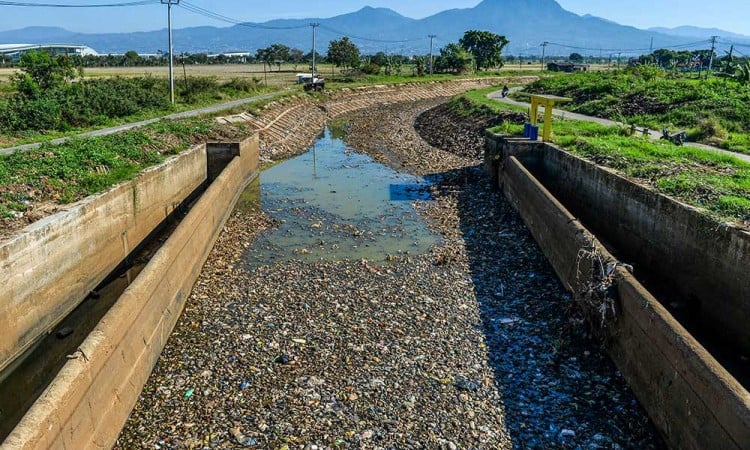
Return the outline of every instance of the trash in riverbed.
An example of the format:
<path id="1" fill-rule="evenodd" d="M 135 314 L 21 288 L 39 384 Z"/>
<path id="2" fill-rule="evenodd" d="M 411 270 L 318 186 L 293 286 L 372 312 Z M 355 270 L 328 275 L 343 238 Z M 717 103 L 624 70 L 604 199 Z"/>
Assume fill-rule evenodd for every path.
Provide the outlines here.
<path id="1" fill-rule="evenodd" d="M 454 385 L 460 390 L 475 392 L 479 390 L 479 384 L 473 381 L 462 378 L 458 378 Z"/>
<path id="2" fill-rule="evenodd" d="M 230 430 L 231 433 L 237 443 L 245 447 L 252 447 L 258 445 L 258 441 L 252 437 L 247 436 L 243 434 L 239 428 L 235 427 Z"/>

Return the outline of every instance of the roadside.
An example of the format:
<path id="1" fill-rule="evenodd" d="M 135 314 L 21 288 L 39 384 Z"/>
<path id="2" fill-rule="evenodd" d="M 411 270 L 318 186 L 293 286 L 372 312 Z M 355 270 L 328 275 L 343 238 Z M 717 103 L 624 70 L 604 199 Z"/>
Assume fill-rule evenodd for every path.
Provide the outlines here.
<path id="1" fill-rule="evenodd" d="M 74 138 L 93 137 L 104 136 L 141 127 L 153 123 L 163 120 L 173 120 L 194 117 L 206 114 L 210 114 L 230 109 L 250 103 L 273 98 L 283 93 L 282 91 L 255 96 L 224 103 L 154 118 L 112 127 L 110 127 L 47 141 L 45 143 L 58 144 L 63 143 Z M 18 151 L 26 151 L 40 147 L 43 143 L 33 143 L 18 146 L 0 149 L 0 155 L 4 155 L 11 154 Z"/>
<path id="2" fill-rule="evenodd" d="M 606 126 L 616 126 L 625 127 L 629 125 L 620 122 L 567 111 L 555 108 L 552 115 L 564 119 L 591 122 Z M 750 155 L 730 151 L 707 145 L 693 142 L 686 142 L 682 145 L 690 147 L 697 148 L 735 157 L 746 162 L 750 163 Z M 499 90 L 488 94 L 488 97 L 497 101 L 518 107 L 525 108 L 530 108 L 529 103 L 518 101 L 507 97 L 503 97 L 501 91 Z M 659 140 L 662 135 L 660 130 L 650 130 L 649 128 L 648 133 L 649 137 L 654 140 Z M 522 89 L 522 87 L 513 87 L 510 92 L 516 92 Z M 643 129 L 635 129 L 638 135 L 642 135 Z M 543 105 L 540 109 L 540 113 L 544 111 Z"/>

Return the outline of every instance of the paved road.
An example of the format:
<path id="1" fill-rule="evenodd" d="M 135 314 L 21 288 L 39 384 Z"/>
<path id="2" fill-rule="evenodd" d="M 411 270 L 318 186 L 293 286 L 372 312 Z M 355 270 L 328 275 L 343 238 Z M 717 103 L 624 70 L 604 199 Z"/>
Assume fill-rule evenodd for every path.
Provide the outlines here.
<path id="1" fill-rule="evenodd" d="M 226 110 L 252 102 L 272 98 L 280 94 L 282 92 L 276 92 L 265 94 L 201 108 L 136 122 L 102 129 L 48 141 L 54 144 L 62 143 L 74 137 L 91 137 L 108 135 L 139 127 L 165 119 L 178 119 L 213 113 Z M 34 143 L 13 147 L 0 149 L 0 155 L 13 153 L 17 151 L 25 151 L 39 147 L 42 143 Z"/>
<path id="2" fill-rule="evenodd" d="M 617 125 L 620 126 L 628 126 L 620 122 L 610 120 L 571 112 L 558 109 L 553 109 L 553 115 L 561 118 L 575 120 L 594 122 L 607 126 Z M 750 163 L 750 155 L 733 152 L 703 144 L 691 142 L 687 142 L 683 145 L 691 147 L 698 148 L 735 157 L 746 162 Z M 511 99 L 507 97 L 503 98 L 500 90 L 488 94 L 488 97 L 504 103 L 525 108 L 529 108 L 529 103 L 522 102 Z M 658 130 L 649 130 L 650 137 L 655 140 L 660 140 L 662 133 Z M 511 89 L 511 93 L 522 89 L 522 87 L 516 87 Z M 543 105 L 539 111 L 544 111 Z M 638 129 L 639 134 L 643 129 Z"/>

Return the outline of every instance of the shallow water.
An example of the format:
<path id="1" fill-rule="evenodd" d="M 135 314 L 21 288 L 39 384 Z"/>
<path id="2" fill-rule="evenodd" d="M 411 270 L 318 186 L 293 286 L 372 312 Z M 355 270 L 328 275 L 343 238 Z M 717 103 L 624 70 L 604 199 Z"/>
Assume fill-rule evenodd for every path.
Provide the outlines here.
<path id="1" fill-rule="evenodd" d="M 238 205 L 239 208 L 260 208 L 278 223 L 277 227 L 262 234 L 245 253 L 244 260 L 251 266 L 255 266 L 291 260 L 313 261 L 347 259 L 365 259 L 369 261 L 384 262 L 391 256 L 403 254 L 423 254 L 440 241 L 438 235 L 430 231 L 412 205 L 415 200 L 429 201 L 429 184 L 417 177 L 396 172 L 367 156 L 352 152 L 342 140 L 332 136 L 331 131 L 327 129 L 308 152 L 263 171 L 260 176 L 260 182 L 248 187 Z"/>

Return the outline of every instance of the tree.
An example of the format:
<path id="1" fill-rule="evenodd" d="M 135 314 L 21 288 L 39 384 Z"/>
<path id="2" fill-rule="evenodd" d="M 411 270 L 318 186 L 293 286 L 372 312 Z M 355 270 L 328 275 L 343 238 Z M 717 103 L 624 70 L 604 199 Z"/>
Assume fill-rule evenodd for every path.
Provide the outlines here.
<path id="1" fill-rule="evenodd" d="M 289 61 L 294 65 L 296 71 L 296 66 L 304 61 L 304 53 L 302 50 L 295 48 L 289 50 Z"/>
<path id="2" fill-rule="evenodd" d="M 580 63 L 584 61 L 584 56 L 578 53 L 574 52 L 570 54 L 569 59 L 571 62 Z"/>
<path id="3" fill-rule="evenodd" d="M 502 50 L 509 42 L 506 37 L 487 31 L 470 30 L 464 33 L 464 36 L 458 41 L 461 47 L 473 55 L 478 69 L 496 67 L 502 67 Z"/>
<path id="4" fill-rule="evenodd" d="M 416 56 L 414 60 L 414 66 L 417 77 L 421 77 L 425 75 L 426 65 L 426 58 L 422 56 Z"/>
<path id="5" fill-rule="evenodd" d="M 465 73 L 471 71 L 473 56 L 460 45 L 456 43 L 451 43 L 440 49 L 440 56 L 436 59 L 435 64 L 438 71 L 448 71 L 458 73 Z"/>
<path id="6" fill-rule="evenodd" d="M 265 48 L 256 50 L 256 59 L 264 63 L 264 72 L 267 64 L 270 68 L 274 60 L 273 55 L 270 48 Z"/>
<path id="7" fill-rule="evenodd" d="M 274 44 L 269 47 L 262 49 L 258 49 L 256 52 L 256 59 L 264 63 L 264 71 L 267 64 L 270 70 L 273 64 L 277 64 L 279 72 L 280 70 L 281 63 L 289 61 L 291 49 L 287 46 L 282 44 Z"/>
<path id="8" fill-rule="evenodd" d="M 31 51 L 22 55 L 20 61 L 19 66 L 22 72 L 18 74 L 13 75 L 12 79 L 20 93 L 31 96 L 37 96 L 38 93 L 43 93 L 61 86 L 75 77 L 76 73 L 75 69 L 70 58 L 64 55 L 53 58 L 49 53 L 42 51 Z"/>
<path id="9" fill-rule="evenodd" d="M 129 66 L 135 66 L 139 65 L 141 59 L 139 55 L 136 51 L 131 50 L 131 51 L 126 52 L 124 55 L 124 65 Z"/>
<path id="10" fill-rule="evenodd" d="M 373 55 L 371 59 L 371 63 L 382 67 L 388 65 L 388 58 L 387 56 L 384 52 L 380 51 Z"/>
<path id="11" fill-rule="evenodd" d="M 359 50 L 355 44 L 350 41 L 348 37 L 344 37 L 339 40 L 334 40 L 330 42 L 328 50 L 328 60 L 338 67 L 358 67 L 360 54 Z"/>

